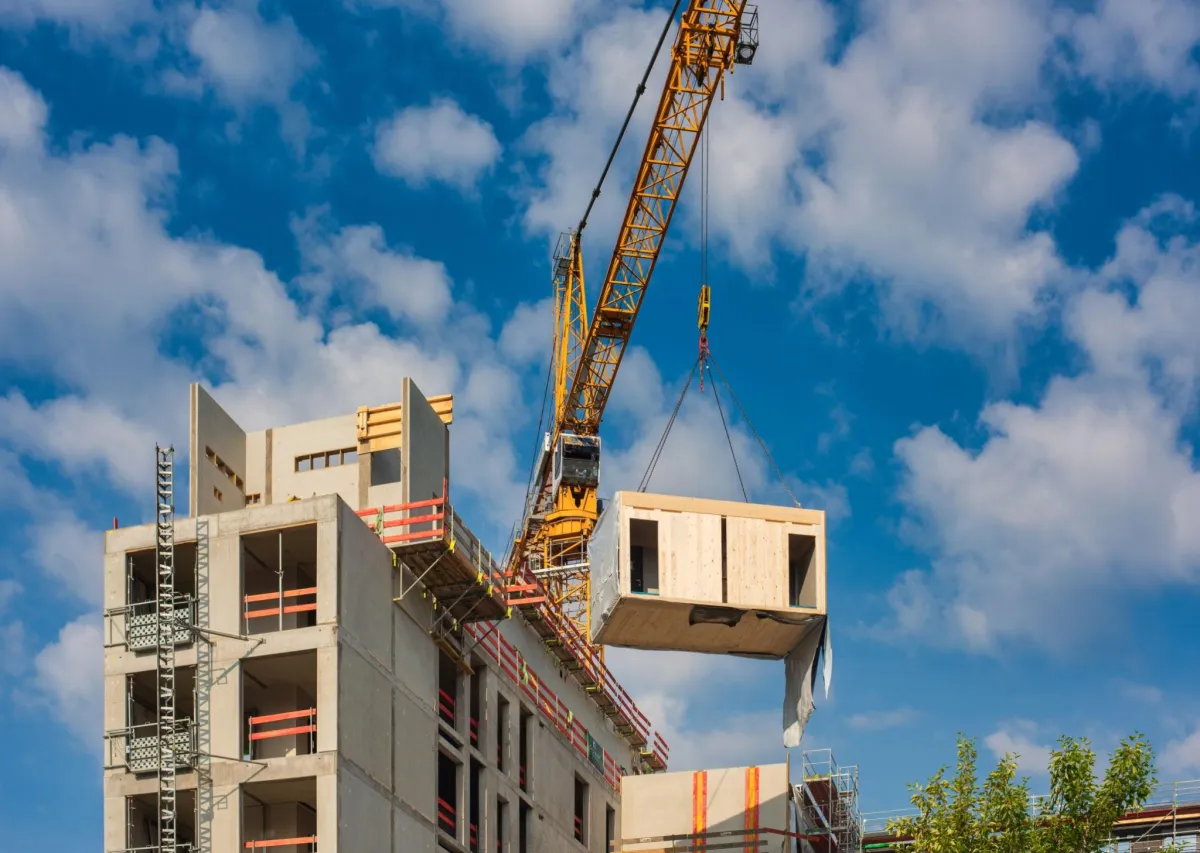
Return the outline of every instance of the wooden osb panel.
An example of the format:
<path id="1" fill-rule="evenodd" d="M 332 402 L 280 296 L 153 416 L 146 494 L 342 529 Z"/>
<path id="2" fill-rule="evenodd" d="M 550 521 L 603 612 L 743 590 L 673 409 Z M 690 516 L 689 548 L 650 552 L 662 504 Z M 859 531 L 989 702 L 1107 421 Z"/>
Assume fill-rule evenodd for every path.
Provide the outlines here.
<path id="1" fill-rule="evenodd" d="M 779 522 L 740 517 L 726 518 L 727 575 L 728 603 L 737 605 L 781 608 L 787 607 L 788 558 L 787 541 L 787 525 Z"/>

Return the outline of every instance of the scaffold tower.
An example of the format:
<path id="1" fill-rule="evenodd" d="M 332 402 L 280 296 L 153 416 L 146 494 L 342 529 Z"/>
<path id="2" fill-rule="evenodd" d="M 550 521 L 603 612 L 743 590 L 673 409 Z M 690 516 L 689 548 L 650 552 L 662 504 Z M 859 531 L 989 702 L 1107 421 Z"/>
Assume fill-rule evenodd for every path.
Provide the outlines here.
<path id="1" fill-rule="evenodd" d="M 176 728 L 175 687 L 175 597 L 173 447 L 156 446 L 157 535 L 156 540 L 157 588 L 156 610 L 158 717 L 158 820 L 160 853 L 177 853 L 177 816 L 176 761 L 174 737 Z"/>

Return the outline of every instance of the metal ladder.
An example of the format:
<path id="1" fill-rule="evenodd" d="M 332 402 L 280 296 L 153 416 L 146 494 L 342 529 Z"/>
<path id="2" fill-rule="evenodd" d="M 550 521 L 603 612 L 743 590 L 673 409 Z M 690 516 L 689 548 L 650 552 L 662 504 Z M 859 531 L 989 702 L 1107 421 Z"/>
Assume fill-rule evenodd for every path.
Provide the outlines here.
<path id="1" fill-rule="evenodd" d="M 157 681 L 159 705 L 158 730 L 158 820 L 160 853 L 177 853 L 177 803 L 175 739 L 176 728 L 175 685 L 175 589 L 173 474 L 174 447 L 164 448 L 156 445 L 157 537 L 156 541 L 157 585 L 156 625 L 157 633 Z"/>

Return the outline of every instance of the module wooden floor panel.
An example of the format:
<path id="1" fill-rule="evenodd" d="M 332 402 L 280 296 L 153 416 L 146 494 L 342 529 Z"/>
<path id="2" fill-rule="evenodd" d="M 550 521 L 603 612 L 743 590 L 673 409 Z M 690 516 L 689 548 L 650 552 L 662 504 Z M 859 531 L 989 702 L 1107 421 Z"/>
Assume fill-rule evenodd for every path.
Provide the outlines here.
<path id="1" fill-rule="evenodd" d="M 715 654 L 739 654 L 776 658 L 783 657 L 796 646 L 818 614 L 809 614 L 796 610 L 779 611 L 757 610 L 663 599 L 656 596 L 636 594 L 622 597 L 600 629 L 595 642 L 605 645 L 653 650 L 682 650 Z M 719 618 L 738 621 L 731 625 L 710 621 Z"/>

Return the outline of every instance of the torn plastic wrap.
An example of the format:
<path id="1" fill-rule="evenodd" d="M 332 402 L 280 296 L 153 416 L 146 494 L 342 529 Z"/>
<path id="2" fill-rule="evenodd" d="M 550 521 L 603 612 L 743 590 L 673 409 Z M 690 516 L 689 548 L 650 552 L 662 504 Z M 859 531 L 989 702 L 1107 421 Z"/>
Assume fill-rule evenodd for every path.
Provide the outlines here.
<path id="1" fill-rule="evenodd" d="M 831 650 L 827 627 L 827 618 L 816 620 L 785 658 L 785 693 L 783 713 L 783 740 L 785 748 L 799 747 L 808 720 L 814 708 L 813 694 L 817 673 L 817 662 L 823 646 Z M 827 697 L 832 673 L 831 656 L 827 656 L 824 679 Z"/>

